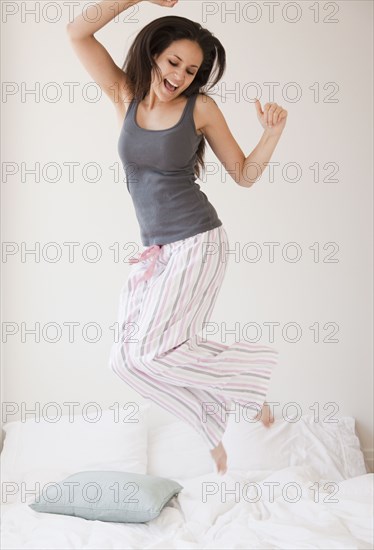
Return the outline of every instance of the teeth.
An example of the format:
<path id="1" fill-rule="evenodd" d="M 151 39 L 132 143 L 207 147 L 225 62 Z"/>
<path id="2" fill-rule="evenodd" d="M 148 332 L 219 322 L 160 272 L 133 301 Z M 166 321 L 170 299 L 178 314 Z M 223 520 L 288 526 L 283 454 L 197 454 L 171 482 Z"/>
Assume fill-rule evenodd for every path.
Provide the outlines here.
<path id="1" fill-rule="evenodd" d="M 166 79 L 170 84 L 176 88 L 178 88 L 178 86 L 177 86 L 170 81 L 171 80 Z"/>

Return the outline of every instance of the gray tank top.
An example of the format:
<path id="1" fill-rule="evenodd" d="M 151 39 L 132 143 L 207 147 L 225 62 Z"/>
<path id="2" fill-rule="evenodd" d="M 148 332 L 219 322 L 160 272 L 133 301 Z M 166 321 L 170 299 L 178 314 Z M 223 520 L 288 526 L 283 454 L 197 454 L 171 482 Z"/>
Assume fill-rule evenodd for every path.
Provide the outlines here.
<path id="1" fill-rule="evenodd" d="M 196 132 L 193 116 L 193 109 L 198 94 L 194 94 L 188 98 L 179 122 L 170 128 L 162 130 L 149 130 L 139 127 L 136 121 L 136 113 L 138 102 L 134 99 L 129 104 L 118 141 L 118 151 L 125 174 L 127 189 L 131 196 L 140 228 L 141 239 L 144 246 L 161 245 L 190 237 L 222 225 L 215 209 L 201 190 L 193 171 L 198 144 L 203 137 Z"/>

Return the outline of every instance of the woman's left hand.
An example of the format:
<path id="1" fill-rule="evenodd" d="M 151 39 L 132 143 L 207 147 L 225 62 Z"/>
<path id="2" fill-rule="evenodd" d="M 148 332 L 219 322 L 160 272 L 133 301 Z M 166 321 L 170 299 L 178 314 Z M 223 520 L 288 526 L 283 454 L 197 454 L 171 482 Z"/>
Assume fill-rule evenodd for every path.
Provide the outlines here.
<path id="1" fill-rule="evenodd" d="M 256 109 L 258 118 L 260 123 L 268 135 L 277 136 L 281 134 L 284 129 L 286 123 L 288 112 L 276 103 L 266 103 L 264 106 L 264 111 L 262 111 L 260 100 L 256 99 L 255 104 Z"/>

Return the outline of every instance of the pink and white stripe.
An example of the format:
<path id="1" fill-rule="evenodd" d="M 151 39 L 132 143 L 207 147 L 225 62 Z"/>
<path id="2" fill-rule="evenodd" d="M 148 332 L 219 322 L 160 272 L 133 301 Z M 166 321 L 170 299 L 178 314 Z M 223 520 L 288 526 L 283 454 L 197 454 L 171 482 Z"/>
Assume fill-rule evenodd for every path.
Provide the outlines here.
<path id="1" fill-rule="evenodd" d="M 266 397 L 273 369 L 278 362 L 278 350 L 265 345 L 247 343 L 243 341 L 230 345 L 204 340 L 200 335 L 211 316 L 226 271 L 229 245 L 226 231 L 222 225 L 216 228 L 169 244 L 150 247 L 144 250 L 137 263 L 133 262 L 127 282 L 122 288 L 118 313 L 118 321 L 120 329 L 120 342 L 113 344 L 108 367 L 139 393 L 193 426 L 202 436 L 211 450 L 221 441 L 227 423 L 227 418 L 233 402 L 253 410 L 253 417 L 262 406 Z"/>

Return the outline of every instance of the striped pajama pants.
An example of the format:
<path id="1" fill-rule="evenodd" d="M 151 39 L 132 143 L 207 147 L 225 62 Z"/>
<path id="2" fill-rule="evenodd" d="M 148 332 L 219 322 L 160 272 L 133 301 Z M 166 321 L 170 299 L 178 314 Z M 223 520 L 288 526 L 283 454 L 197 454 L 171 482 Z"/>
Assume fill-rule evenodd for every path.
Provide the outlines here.
<path id="1" fill-rule="evenodd" d="M 274 366 L 278 363 L 278 351 L 268 346 L 243 342 L 226 345 L 199 336 L 209 321 L 226 272 L 229 244 L 225 228 L 221 226 L 169 244 L 144 247 L 141 257 L 134 260 L 127 280 L 121 291 L 118 313 L 119 341 L 113 344 L 110 354 L 109 368 L 141 395 L 149 399 L 189 424 L 200 433 L 210 450 L 216 447 L 221 440 L 227 424 L 227 419 L 232 403 L 246 407 L 246 419 L 252 411 L 252 420 L 264 403 Z"/>

